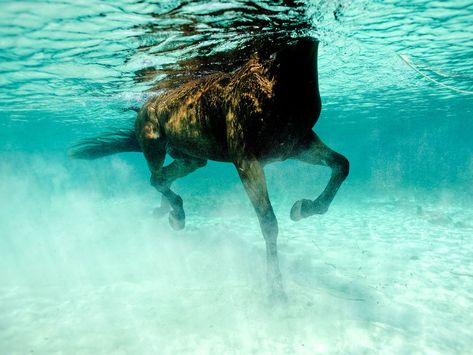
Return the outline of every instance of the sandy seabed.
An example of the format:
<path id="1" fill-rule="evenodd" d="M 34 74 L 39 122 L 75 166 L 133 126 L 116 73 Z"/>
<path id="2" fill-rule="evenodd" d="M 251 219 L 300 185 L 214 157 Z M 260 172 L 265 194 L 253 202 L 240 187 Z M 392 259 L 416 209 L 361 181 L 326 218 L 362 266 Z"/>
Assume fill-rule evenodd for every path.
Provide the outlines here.
<path id="1" fill-rule="evenodd" d="M 2 210 L 0 226 L 0 354 L 303 354 L 326 353 L 354 354 L 367 353 L 401 354 L 414 353 L 468 353 L 473 346 L 471 327 L 473 323 L 473 209 L 455 201 L 429 200 L 410 197 L 364 196 L 346 187 L 326 215 L 294 223 L 288 217 L 292 199 L 273 198 L 280 225 L 279 246 L 282 272 L 289 300 L 287 304 L 274 304 L 269 301 L 265 284 L 264 245 L 255 216 L 241 188 L 229 189 L 224 198 L 213 192 L 203 195 L 188 187 L 184 192 L 187 214 L 187 226 L 184 232 L 172 232 L 165 219 L 156 219 L 151 212 L 158 197 L 127 190 L 122 193 L 106 194 L 89 187 L 45 190 L 31 178 L 12 175 L 4 168 L 0 192 Z M 48 185 L 67 179 L 54 172 Z"/>

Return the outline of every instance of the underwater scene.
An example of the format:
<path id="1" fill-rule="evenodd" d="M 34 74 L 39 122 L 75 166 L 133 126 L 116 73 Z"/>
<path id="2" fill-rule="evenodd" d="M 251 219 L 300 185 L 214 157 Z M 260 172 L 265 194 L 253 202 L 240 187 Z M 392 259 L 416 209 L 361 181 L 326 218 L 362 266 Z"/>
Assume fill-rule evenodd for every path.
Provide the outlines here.
<path id="1" fill-rule="evenodd" d="M 473 342 L 473 3 L 469 0 L 304 0 L 209 0 L 25 1 L 1 0 L 0 29 L 0 354 L 472 354 Z M 172 124 L 174 117 L 189 117 L 191 97 L 181 94 L 215 87 L 214 108 L 226 112 L 227 127 L 202 125 L 200 133 Z M 164 124 L 155 112 L 164 110 L 164 97 L 172 108 L 165 129 L 147 128 L 147 123 Z M 314 137 L 312 151 L 293 153 L 301 143 L 303 122 L 305 136 Z M 165 181 L 162 165 L 174 164 L 177 173 Z M 228 142 L 208 138 L 220 129 L 228 134 Z M 260 116 L 262 124 L 249 121 L 250 135 L 238 125 Z M 315 93 L 317 81 L 322 107 L 318 121 Z M 100 159 L 76 159 L 81 148 Z M 221 103 L 229 98 L 240 111 L 231 112 Z M 214 117 L 196 109 L 195 116 L 215 123 Z M 170 133 L 173 127 L 181 128 L 179 145 Z M 197 155 L 207 148 L 224 155 Z M 244 87 L 249 76 L 259 85 Z M 158 143 L 167 128 L 168 143 Z M 152 154 L 162 152 L 156 168 Z M 276 98 L 264 105 L 263 95 Z M 263 152 L 281 152 L 263 159 Z"/>

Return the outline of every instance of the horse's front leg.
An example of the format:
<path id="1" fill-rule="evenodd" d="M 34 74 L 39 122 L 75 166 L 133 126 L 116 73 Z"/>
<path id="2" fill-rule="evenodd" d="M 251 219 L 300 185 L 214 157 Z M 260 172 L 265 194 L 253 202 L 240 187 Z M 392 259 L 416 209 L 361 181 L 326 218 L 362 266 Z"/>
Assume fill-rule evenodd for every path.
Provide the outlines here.
<path id="1" fill-rule="evenodd" d="M 314 200 L 303 199 L 296 201 L 291 210 L 290 215 L 292 220 L 297 221 L 315 214 L 322 214 L 326 212 L 341 185 L 348 175 L 349 171 L 349 162 L 346 157 L 332 150 L 324 144 L 316 134 L 312 132 L 302 140 L 292 153 L 291 158 L 299 160 L 310 164 L 327 166 L 331 168 L 332 172 L 329 182 L 323 192 Z"/>
<path id="2" fill-rule="evenodd" d="M 206 165 L 206 160 L 186 156 L 182 155 L 167 166 L 163 166 L 166 153 L 165 147 L 166 141 L 153 140 L 149 140 L 144 140 L 143 149 L 144 154 L 151 172 L 150 182 L 162 195 L 161 207 L 155 209 L 155 214 L 158 215 L 169 212 L 169 222 L 172 228 L 176 230 L 184 229 L 185 223 L 185 215 L 182 198 L 169 188 L 176 179 L 186 176 L 197 169 Z"/>
<path id="3" fill-rule="evenodd" d="M 286 297 L 282 282 L 281 273 L 279 267 L 277 248 L 278 224 L 270 202 L 267 190 L 266 181 L 263 168 L 260 162 L 254 159 L 248 160 L 241 160 L 235 163 L 238 173 L 246 191 L 259 219 L 260 227 L 266 243 L 267 267 L 267 276 L 272 297 L 285 301 Z"/>

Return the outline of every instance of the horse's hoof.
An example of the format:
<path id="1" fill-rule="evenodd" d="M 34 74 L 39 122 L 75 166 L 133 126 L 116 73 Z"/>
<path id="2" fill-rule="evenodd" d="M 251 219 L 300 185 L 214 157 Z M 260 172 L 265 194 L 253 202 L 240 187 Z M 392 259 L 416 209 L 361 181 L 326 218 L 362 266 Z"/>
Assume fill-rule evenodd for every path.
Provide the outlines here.
<path id="1" fill-rule="evenodd" d="M 153 210 L 153 215 L 158 218 L 162 218 L 163 217 L 170 211 L 169 207 L 165 207 L 161 206 L 162 207 L 158 207 Z"/>
<path id="2" fill-rule="evenodd" d="M 175 230 L 182 230 L 185 226 L 185 214 L 183 210 L 179 211 L 177 211 L 173 210 L 169 212 L 169 223 L 171 227 Z"/>
<path id="3" fill-rule="evenodd" d="M 313 202 L 311 200 L 303 199 L 295 202 L 290 212 L 290 218 L 294 221 L 298 221 L 309 216 L 309 212 L 310 206 Z"/>

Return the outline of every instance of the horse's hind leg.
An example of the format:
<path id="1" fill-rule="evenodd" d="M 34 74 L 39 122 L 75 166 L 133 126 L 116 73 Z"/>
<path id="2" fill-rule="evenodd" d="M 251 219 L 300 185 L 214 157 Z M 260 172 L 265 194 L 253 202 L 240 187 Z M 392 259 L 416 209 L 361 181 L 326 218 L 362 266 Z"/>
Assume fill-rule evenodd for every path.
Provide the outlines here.
<path id="1" fill-rule="evenodd" d="M 255 210 L 259 220 L 261 230 L 265 240 L 266 245 L 267 265 L 267 276 L 271 289 L 272 295 L 280 299 L 286 298 L 282 283 L 281 273 L 280 273 L 277 248 L 278 224 L 269 199 L 263 168 L 258 160 L 245 160 L 234 163 L 238 172 L 241 180 Z"/>
<path id="2" fill-rule="evenodd" d="M 172 182 L 181 177 L 185 176 L 206 164 L 205 160 L 184 156 L 174 160 L 171 164 L 163 167 L 166 152 L 164 143 L 155 143 L 151 149 L 144 149 L 145 156 L 148 162 L 151 173 L 151 177 L 150 182 L 158 191 L 162 193 L 163 199 L 161 203 L 161 208 L 166 208 L 167 202 L 170 208 L 169 215 L 170 226 L 177 230 L 183 229 L 185 225 L 185 213 L 183 207 L 183 201 L 181 197 L 170 189 Z"/>
<path id="3" fill-rule="evenodd" d="M 292 220 L 297 221 L 315 214 L 321 214 L 325 213 L 336 194 L 339 188 L 348 175 L 349 171 L 349 161 L 342 155 L 332 150 L 324 144 L 313 131 L 308 136 L 304 138 L 294 151 L 290 157 L 310 164 L 328 166 L 333 170 L 329 182 L 323 192 L 314 200 L 303 199 L 296 202 L 293 206 L 291 210 L 290 216 Z"/>

